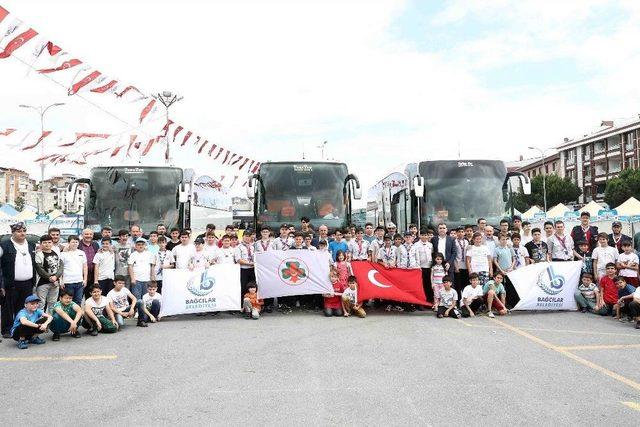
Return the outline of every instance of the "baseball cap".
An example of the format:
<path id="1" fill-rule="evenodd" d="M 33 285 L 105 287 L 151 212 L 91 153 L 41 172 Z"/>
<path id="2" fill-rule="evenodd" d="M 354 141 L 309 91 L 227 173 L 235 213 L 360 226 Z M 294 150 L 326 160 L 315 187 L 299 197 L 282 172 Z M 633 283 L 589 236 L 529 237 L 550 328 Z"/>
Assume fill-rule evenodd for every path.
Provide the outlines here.
<path id="1" fill-rule="evenodd" d="M 393 222 L 389 222 L 387 225 L 387 228 L 397 228 L 395 224 Z"/>
<path id="2" fill-rule="evenodd" d="M 41 301 L 39 297 L 36 295 L 29 295 L 25 300 L 25 305 L 26 303 L 35 302 L 39 302 Z"/>
<path id="3" fill-rule="evenodd" d="M 412 236 L 413 234 L 411 232 L 407 231 L 404 233 L 405 238 L 407 236 Z"/>
<path id="4" fill-rule="evenodd" d="M 615 221 L 612 223 L 612 227 L 617 227 L 615 226 L 621 227 L 621 222 L 619 221 Z"/>
<path id="5" fill-rule="evenodd" d="M 140 237 L 136 239 L 135 243 L 145 243 L 147 242 L 144 238 Z"/>
<path id="6" fill-rule="evenodd" d="M 194 243 L 197 244 L 203 244 L 205 243 L 203 238 L 199 237 L 197 238 L 196 238 Z"/>
<path id="7" fill-rule="evenodd" d="M 385 233 L 383 240 L 393 240 L 393 238 L 392 234 L 387 233 L 386 235 Z"/>

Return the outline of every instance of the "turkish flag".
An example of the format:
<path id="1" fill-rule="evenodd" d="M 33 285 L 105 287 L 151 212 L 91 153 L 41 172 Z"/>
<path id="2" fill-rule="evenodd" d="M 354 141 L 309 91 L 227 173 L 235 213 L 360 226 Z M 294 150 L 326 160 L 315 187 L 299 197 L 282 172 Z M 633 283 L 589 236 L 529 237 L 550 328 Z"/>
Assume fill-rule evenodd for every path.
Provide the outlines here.
<path id="1" fill-rule="evenodd" d="M 352 261 L 351 264 L 353 272 L 357 279 L 358 285 L 358 300 L 363 301 L 371 299 L 383 299 L 410 303 L 422 305 L 431 306 L 426 300 L 422 282 L 422 274 L 421 269 L 402 269 L 398 268 L 386 269 L 383 265 L 366 261 Z"/>

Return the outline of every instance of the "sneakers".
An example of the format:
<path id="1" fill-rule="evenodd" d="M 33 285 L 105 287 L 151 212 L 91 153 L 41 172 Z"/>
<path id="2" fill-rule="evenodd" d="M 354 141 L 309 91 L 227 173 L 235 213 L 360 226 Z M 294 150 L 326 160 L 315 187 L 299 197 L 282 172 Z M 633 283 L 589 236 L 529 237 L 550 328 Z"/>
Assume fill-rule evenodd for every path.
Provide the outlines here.
<path id="1" fill-rule="evenodd" d="M 148 324 L 143 321 L 138 321 L 137 326 L 140 327 L 148 327 Z"/>
<path id="2" fill-rule="evenodd" d="M 640 320 L 636 322 L 635 329 L 640 329 Z"/>
<path id="3" fill-rule="evenodd" d="M 88 333 L 92 336 L 97 336 L 98 334 L 98 330 L 95 328 L 93 328 L 88 331 Z"/>
<path id="4" fill-rule="evenodd" d="M 399 305 L 395 305 L 397 306 L 394 306 L 394 310 L 400 312 L 401 312 L 405 311 L 403 307 Z"/>
<path id="5" fill-rule="evenodd" d="M 265 309 L 266 313 L 272 313 L 273 311 L 273 310 L 272 306 L 267 306 Z"/>
<path id="6" fill-rule="evenodd" d="M 20 349 L 27 349 L 28 347 L 28 342 L 25 340 L 19 340 L 17 344 L 17 347 Z"/>
<path id="7" fill-rule="evenodd" d="M 74 333 L 73 333 L 70 335 L 74 338 L 81 338 L 81 334 L 78 332 Z"/>
<path id="8" fill-rule="evenodd" d="M 392 310 L 393 306 L 389 304 L 389 305 L 386 306 L 385 311 L 390 312 Z"/>
<path id="9" fill-rule="evenodd" d="M 36 336 L 30 340 L 30 343 L 38 345 L 45 344 L 46 342 L 46 341 L 38 336 Z"/>
<path id="10" fill-rule="evenodd" d="M 586 313 L 587 312 L 587 308 L 586 307 L 583 307 L 579 310 L 583 313 Z"/>
<path id="11" fill-rule="evenodd" d="M 60 339 L 60 334 L 58 333 L 54 333 L 52 337 L 52 341 L 59 341 Z"/>
<path id="12" fill-rule="evenodd" d="M 495 316 L 493 312 L 491 311 L 489 311 L 487 315 L 490 318 L 495 318 Z"/>

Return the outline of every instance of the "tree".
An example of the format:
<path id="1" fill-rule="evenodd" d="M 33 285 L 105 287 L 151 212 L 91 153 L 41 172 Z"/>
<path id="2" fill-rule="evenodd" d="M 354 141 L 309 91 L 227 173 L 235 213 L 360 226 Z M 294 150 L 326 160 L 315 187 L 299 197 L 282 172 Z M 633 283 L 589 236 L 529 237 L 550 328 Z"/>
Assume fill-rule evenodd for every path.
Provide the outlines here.
<path id="1" fill-rule="evenodd" d="M 568 177 L 562 178 L 555 174 L 546 175 L 546 184 L 547 206 L 548 209 L 560 203 L 567 203 L 576 201 L 582 193 L 581 189 Z M 522 212 L 526 211 L 530 206 L 536 205 L 543 208 L 544 204 L 543 183 L 543 175 L 538 175 L 531 180 L 531 195 L 525 195 L 521 193 L 514 194 L 513 199 L 514 207 L 518 210 Z"/>
<path id="2" fill-rule="evenodd" d="M 631 197 L 640 198 L 640 169 L 625 169 L 617 177 L 610 180 L 606 184 L 604 201 L 612 208 L 618 206 Z"/>
<path id="3" fill-rule="evenodd" d="M 17 211 L 21 211 L 24 209 L 25 201 L 21 196 L 17 196 L 19 197 L 16 197 L 14 203 L 15 203 L 15 207 Z"/>

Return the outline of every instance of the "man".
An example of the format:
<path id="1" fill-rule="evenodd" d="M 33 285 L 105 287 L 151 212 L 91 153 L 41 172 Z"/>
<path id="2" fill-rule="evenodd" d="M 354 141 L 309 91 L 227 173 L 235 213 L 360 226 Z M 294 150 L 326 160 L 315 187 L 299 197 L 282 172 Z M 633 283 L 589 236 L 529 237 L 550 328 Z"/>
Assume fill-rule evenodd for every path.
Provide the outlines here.
<path id="1" fill-rule="evenodd" d="M 130 229 L 131 238 L 130 239 L 130 244 L 135 247 L 135 243 L 139 238 L 143 237 L 143 233 L 141 227 L 138 225 L 132 225 Z"/>
<path id="2" fill-rule="evenodd" d="M 370 244 L 377 238 L 374 234 L 374 227 L 372 223 L 369 222 L 365 224 L 365 227 L 363 239 L 369 244 Z"/>
<path id="3" fill-rule="evenodd" d="M 105 238 L 106 237 L 110 239 L 112 239 L 112 228 L 108 226 L 104 226 L 101 230 L 101 238 Z"/>
<path id="4" fill-rule="evenodd" d="M 512 218 L 513 228 L 515 231 L 516 229 L 518 233 L 521 234 L 523 230 L 523 222 L 520 216 L 516 215 L 515 214 Z"/>
<path id="5" fill-rule="evenodd" d="M 167 229 L 166 225 L 162 223 L 161 223 L 157 225 L 156 230 L 158 232 L 158 236 L 164 236 L 168 238 Z"/>
<path id="6" fill-rule="evenodd" d="M 99 246 L 97 242 L 93 240 L 94 234 L 92 230 L 88 228 L 85 228 L 82 233 L 82 238 L 79 244 L 78 249 L 85 253 L 87 261 L 88 270 L 87 281 L 86 283 L 90 284 L 94 284 L 94 270 L 95 264 L 92 262 L 95 256 L 99 249 Z M 90 298 L 90 287 L 85 285 L 84 293 L 86 298 Z"/>
<path id="7" fill-rule="evenodd" d="M 545 234 L 544 239 L 546 241 L 553 236 L 555 230 L 554 227 L 554 223 L 550 221 L 546 221 L 544 224 L 544 230 Z"/>
<path id="8" fill-rule="evenodd" d="M 185 231 L 181 231 L 179 237 L 180 245 L 176 246 L 172 249 L 172 253 L 175 260 L 175 265 L 176 269 L 185 269 L 189 268 L 189 263 L 192 257 L 195 253 L 195 247 L 190 241 L 189 234 Z"/>
<path id="9" fill-rule="evenodd" d="M 205 240 L 207 236 L 210 232 L 215 232 L 216 227 L 215 224 L 210 223 L 206 225 L 206 231 L 203 233 L 197 236 L 197 238 L 201 238 L 201 239 Z"/>
<path id="10" fill-rule="evenodd" d="M 61 242 L 61 238 L 60 229 L 53 227 L 49 229 L 48 234 L 51 236 L 53 245 L 52 248 L 59 256 L 62 251 L 64 251 L 65 245 Z"/>
<path id="11" fill-rule="evenodd" d="M 484 238 L 482 243 L 487 246 L 492 257 L 493 257 L 494 252 L 496 247 L 498 243 L 498 239 L 494 235 L 494 229 L 491 225 L 487 225 L 484 230 Z"/>
<path id="12" fill-rule="evenodd" d="M 10 331 L 17 313 L 25 307 L 23 303 L 28 296 L 32 295 L 36 281 L 35 260 L 35 245 L 26 241 L 26 227 L 23 221 L 10 225 L 12 235 L 10 239 L 0 242 L 0 263 L 2 282 L 0 286 L 0 296 L 2 300 L 1 327 L 2 338 L 11 338 Z"/>
<path id="13" fill-rule="evenodd" d="M 309 233 L 313 234 L 313 230 L 311 227 L 310 223 L 310 219 L 307 217 L 303 217 L 300 219 L 301 223 L 301 232 L 307 234 L 305 233 Z"/>
<path id="14" fill-rule="evenodd" d="M 590 212 L 585 211 L 580 214 L 580 220 L 581 224 L 574 226 L 571 232 L 571 236 L 574 241 L 586 241 L 589 245 L 589 252 L 593 251 L 593 250 L 597 245 L 598 227 L 590 225 Z"/>
<path id="15" fill-rule="evenodd" d="M 392 236 L 396 234 L 397 227 L 396 226 L 393 222 L 389 222 L 387 225 L 387 233 L 392 235 Z"/>
<path id="16" fill-rule="evenodd" d="M 569 261 L 573 260 L 574 254 L 574 240 L 569 236 L 564 234 L 564 222 L 558 219 L 555 223 L 555 233 L 547 241 L 550 256 L 552 261 Z"/>
<path id="17" fill-rule="evenodd" d="M 608 245 L 614 247 L 618 250 L 618 253 L 623 253 L 622 244 L 625 241 L 632 241 L 631 237 L 627 235 L 621 233 L 622 229 L 622 224 L 618 221 L 614 221 L 612 224 L 612 233 L 608 235 Z"/>
<path id="18" fill-rule="evenodd" d="M 318 245 L 320 241 L 325 241 L 328 247 L 332 240 L 328 236 L 328 227 L 325 225 L 321 225 L 318 229 L 318 233 L 319 235 L 312 240 L 312 245 L 318 248 Z"/>
<path id="19" fill-rule="evenodd" d="M 413 244 L 412 250 L 417 258 L 419 266 L 422 272 L 422 278 L 423 288 L 427 301 L 433 302 L 434 293 L 431 284 L 431 269 L 432 263 L 433 247 L 429 240 L 429 236 L 427 230 L 423 228 L 420 233 L 419 241 Z M 375 262 L 375 257 L 371 260 Z"/>
<path id="20" fill-rule="evenodd" d="M 466 286 L 468 286 L 469 276 L 466 264 L 466 249 L 469 244 L 465 237 L 465 230 L 462 226 L 457 228 L 456 233 L 456 238 L 455 242 L 456 246 L 456 256 L 454 274 L 454 289 L 461 295 Z"/>
<path id="21" fill-rule="evenodd" d="M 487 222 L 485 218 L 479 218 L 477 221 L 477 232 L 481 233 L 484 237 L 485 231 L 485 227 L 487 226 Z"/>
<path id="22" fill-rule="evenodd" d="M 454 271 L 455 262 L 457 257 L 457 252 L 454 239 L 448 234 L 447 227 L 444 223 L 440 223 L 437 230 L 438 234 L 431 240 L 433 247 L 433 260 L 438 252 L 444 255 L 445 267 L 445 271 L 449 274 Z"/>

